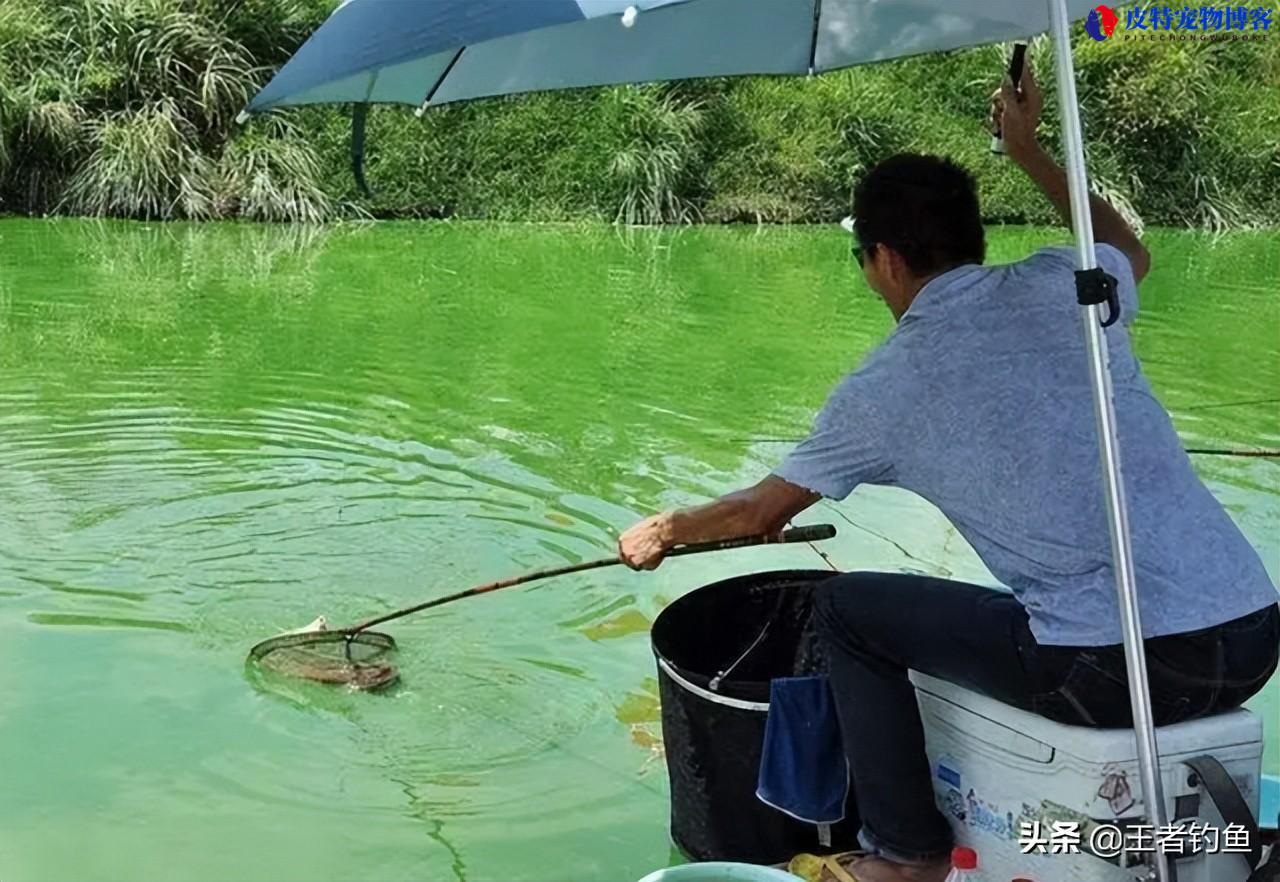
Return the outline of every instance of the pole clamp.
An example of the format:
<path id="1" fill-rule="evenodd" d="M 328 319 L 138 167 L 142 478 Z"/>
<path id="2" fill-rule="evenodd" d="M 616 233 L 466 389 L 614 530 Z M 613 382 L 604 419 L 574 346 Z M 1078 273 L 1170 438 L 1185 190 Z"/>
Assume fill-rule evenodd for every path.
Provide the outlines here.
<path id="1" fill-rule="evenodd" d="M 1116 278 L 1104 272 L 1100 266 L 1092 269 L 1075 271 L 1077 299 L 1079 304 L 1083 306 L 1107 304 L 1109 310 L 1107 318 L 1101 323 L 1103 328 L 1109 327 L 1117 321 L 1122 313 L 1118 297 Z"/>

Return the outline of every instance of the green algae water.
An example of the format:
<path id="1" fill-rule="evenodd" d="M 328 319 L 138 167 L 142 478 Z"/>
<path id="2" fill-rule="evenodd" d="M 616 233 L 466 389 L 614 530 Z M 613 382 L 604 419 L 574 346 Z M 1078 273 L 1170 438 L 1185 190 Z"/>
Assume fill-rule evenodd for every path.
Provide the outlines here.
<path id="1" fill-rule="evenodd" d="M 666 785 L 647 627 L 666 602 L 703 583 L 756 569 L 826 566 L 810 548 L 754 549 L 672 562 L 653 575 L 610 569 L 475 599 L 387 626 L 399 641 L 403 685 L 380 697 L 260 678 L 243 663 L 251 643 L 324 614 L 337 625 L 502 576 L 612 554 L 615 533 L 646 512 L 711 496 L 763 475 L 807 425 L 833 383 L 891 328 L 891 317 L 859 279 L 839 229 L 702 229 L 621 235 L 613 229 L 399 223 L 308 229 L 9 220 L 0 222 L 0 820 L 0 880 L 41 880 L 631 880 L 669 862 Z M 1138 354 L 1188 446 L 1280 447 L 1280 371 L 1280 235 L 1209 236 L 1151 233 L 1156 268 L 1142 289 L 1143 312 L 1134 329 Z M 981 581 L 990 576 L 935 510 L 900 491 L 864 487 L 839 507 L 823 503 L 805 520 L 836 522 L 842 534 L 823 548 L 839 568 L 893 568 Z M 1273 578 L 1280 576 L 1280 463 L 1196 456 L 1199 471 L 1264 557 Z M 1023 228 L 992 231 L 992 260 L 1011 260 L 1064 234 Z M 1274 721 L 1280 703 L 1275 682 L 1253 705 Z M 1280 774 L 1279 729 L 1271 722 L 1265 763 Z"/>

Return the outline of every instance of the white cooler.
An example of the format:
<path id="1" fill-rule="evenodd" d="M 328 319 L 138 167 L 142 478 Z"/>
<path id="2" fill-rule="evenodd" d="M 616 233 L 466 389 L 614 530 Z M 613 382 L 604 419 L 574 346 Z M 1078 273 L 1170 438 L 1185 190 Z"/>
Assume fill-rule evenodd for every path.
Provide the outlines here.
<path id="1" fill-rule="evenodd" d="M 1091 825 L 1137 823 L 1143 816 L 1135 737 L 1131 730 L 1097 730 L 1056 723 L 937 679 L 913 672 L 938 803 L 952 824 L 959 843 L 973 847 L 980 856 L 976 882 L 1006 882 L 1021 878 L 1038 882 L 1127 882 L 1142 874 L 1144 867 L 1124 868 L 1083 851 Z M 1198 818 L 1219 830 L 1226 826 L 1214 805 L 1182 761 L 1210 754 L 1221 763 L 1257 819 L 1262 749 L 1262 721 L 1244 709 L 1156 730 L 1169 819 Z M 1053 821 L 1079 822 L 1084 838 L 1080 854 L 1024 854 L 1020 841 L 1023 822 L 1040 821 L 1047 836 Z M 1178 882 L 1244 882 L 1250 874 L 1240 854 L 1203 854 L 1177 860 Z"/>

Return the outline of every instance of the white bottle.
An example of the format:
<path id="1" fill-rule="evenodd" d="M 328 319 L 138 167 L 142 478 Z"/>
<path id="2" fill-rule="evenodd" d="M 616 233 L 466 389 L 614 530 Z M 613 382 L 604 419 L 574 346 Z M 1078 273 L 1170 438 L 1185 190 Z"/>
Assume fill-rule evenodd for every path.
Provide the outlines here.
<path id="1" fill-rule="evenodd" d="M 951 858 L 952 868 L 950 873 L 946 878 L 945 882 L 966 882 L 975 878 L 972 872 L 978 868 L 978 860 L 976 852 L 972 848 L 962 847 L 955 847 L 952 852 Z"/>

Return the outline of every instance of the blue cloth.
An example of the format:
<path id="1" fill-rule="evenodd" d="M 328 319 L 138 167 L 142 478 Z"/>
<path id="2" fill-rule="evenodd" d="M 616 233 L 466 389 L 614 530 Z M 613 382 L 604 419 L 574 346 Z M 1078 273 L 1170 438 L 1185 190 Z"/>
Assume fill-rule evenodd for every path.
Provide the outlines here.
<path id="1" fill-rule="evenodd" d="M 833 391 L 809 435 L 775 471 L 779 477 L 830 498 L 844 498 L 860 483 L 891 485 L 912 491 L 937 506 L 1027 610 L 1035 638 L 1043 644 L 1095 646 L 1122 642 L 1090 383 L 1074 284 L 1074 251 L 1054 246 L 1010 265 L 958 267 L 934 278 L 923 287 L 887 340 Z M 1197 630 L 1242 617 L 1277 602 L 1277 591 L 1256 551 L 1197 476 L 1166 411 L 1154 395 L 1131 348 L 1128 325 L 1138 313 L 1137 291 L 1128 258 L 1110 245 L 1097 246 L 1101 268 L 1117 279 L 1124 319 L 1107 329 L 1121 456 L 1144 631 L 1147 638 Z"/>
<path id="2" fill-rule="evenodd" d="M 848 771 L 835 704 L 827 678 L 822 676 L 773 679 L 756 796 L 763 802 L 800 820 L 820 825 L 835 824 L 843 819 L 849 784 Z"/>

